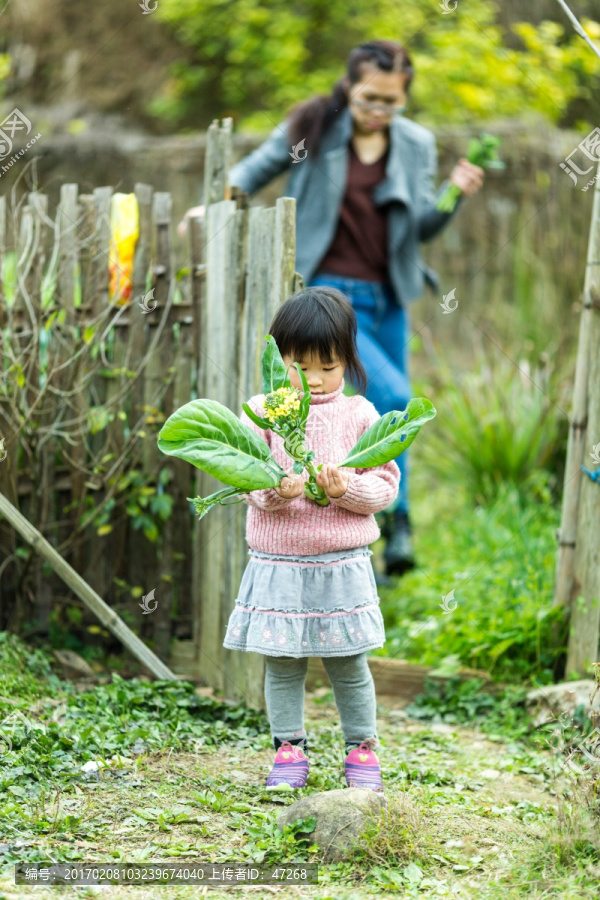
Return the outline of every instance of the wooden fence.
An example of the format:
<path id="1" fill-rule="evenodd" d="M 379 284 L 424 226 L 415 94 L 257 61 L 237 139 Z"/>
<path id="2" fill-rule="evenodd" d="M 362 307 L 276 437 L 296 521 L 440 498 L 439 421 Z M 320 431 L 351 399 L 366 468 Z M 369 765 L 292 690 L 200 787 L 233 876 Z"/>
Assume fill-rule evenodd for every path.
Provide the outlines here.
<path id="1" fill-rule="evenodd" d="M 244 533 L 246 505 L 218 508 L 199 522 L 186 498 L 211 492 L 220 484 L 183 461 L 159 453 L 155 435 L 171 412 L 195 397 L 214 398 L 240 414 L 242 401 L 261 390 L 260 361 L 264 338 L 276 307 L 302 282 L 295 272 L 295 200 L 282 197 L 273 208 L 246 208 L 243 197 L 227 200 L 226 167 L 231 138 L 231 121 L 211 125 L 205 171 L 206 218 L 189 220 L 189 263 L 177 272 L 173 271 L 171 197 L 144 184 L 134 185 L 140 215 L 129 302 L 117 306 L 110 301 L 108 265 L 112 187 L 101 187 L 81 195 L 76 184 L 63 184 L 56 213 L 50 217 L 46 195 L 32 192 L 16 205 L 0 197 L 0 333 L 4 377 L 0 397 L 0 489 L 85 579 L 165 661 L 176 637 L 181 640 L 196 674 L 226 694 L 262 706 L 262 658 L 222 649 L 224 629 L 248 557 Z M 50 569 L 0 519 L 0 628 L 44 632 L 60 623 L 74 631 L 94 623 Z M 155 611 L 146 615 L 139 604 L 147 594 L 146 607 Z"/>

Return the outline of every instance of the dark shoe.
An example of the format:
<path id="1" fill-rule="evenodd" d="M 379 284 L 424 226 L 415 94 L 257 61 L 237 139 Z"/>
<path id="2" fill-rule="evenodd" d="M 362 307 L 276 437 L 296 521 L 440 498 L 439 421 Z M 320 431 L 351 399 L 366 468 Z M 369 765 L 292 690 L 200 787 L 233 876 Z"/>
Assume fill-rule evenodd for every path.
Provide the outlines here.
<path id="1" fill-rule="evenodd" d="M 407 512 L 401 509 L 395 509 L 388 517 L 382 532 L 386 540 L 386 544 L 383 555 L 387 575 L 401 575 L 416 567 L 412 542 L 412 531 Z"/>

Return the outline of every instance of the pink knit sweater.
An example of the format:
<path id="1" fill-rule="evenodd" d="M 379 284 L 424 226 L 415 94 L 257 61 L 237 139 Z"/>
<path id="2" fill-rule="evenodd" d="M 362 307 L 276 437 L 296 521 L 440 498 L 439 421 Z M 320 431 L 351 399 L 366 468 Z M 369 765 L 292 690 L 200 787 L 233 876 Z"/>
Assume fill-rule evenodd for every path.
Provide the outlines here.
<path id="1" fill-rule="evenodd" d="M 373 514 L 387 508 L 398 495 L 400 471 L 394 460 L 381 466 L 365 469 L 343 468 L 350 478 L 344 496 L 330 500 L 329 506 L 323 508 L 303 495 L 290 499 L 281 498 L 274 489 L 255 490 L 245 495 L 245 502 L 249 504 L 246 527 L 246 538 L 249 548 L 264 552 L 291 555 L 311 555 L 368 545 L 379 538 L 380 531 Z M 372 403 L 360 395 L 347 396 L 342 393 L 345 383 L 343 379 L 338 389 L 328 394 L 312 393 L 306 429 L 306 446 L 315 451 L 315 463 L 337 463 L 342 461 L 364 432 L 380 417 Z M 282 438 L 270 430 L 261 429 L 242 411 L 240 419 L 268 443 L 275 458 L 285 471 L 292 474 L 293 461 L 284 450 Z M 265 415 L 262 406 L 264 394 L 251 397 L 249 404 L 258 415 Z M 304 481 L 309 475 L 303 471 Z"/>

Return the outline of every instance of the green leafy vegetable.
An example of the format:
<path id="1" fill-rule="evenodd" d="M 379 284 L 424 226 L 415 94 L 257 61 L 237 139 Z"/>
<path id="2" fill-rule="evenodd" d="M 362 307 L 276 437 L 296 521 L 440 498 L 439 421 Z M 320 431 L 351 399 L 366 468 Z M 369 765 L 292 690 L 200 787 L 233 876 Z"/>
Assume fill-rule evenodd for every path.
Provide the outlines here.
<path id="1" fill-rule="evenodd" d="M 186 404 L 170 416 L 159 433 L 158 446 L 162 452 L 184 459 L 229 486 L 205 498 L 189 498 L 201 519 L 215 504 L 225 505 L 242 501 L 244 493 L 278 486 L 286 473 L 274 458 L 266 441 L 262 440 L 229 410 L 217 401 L 201 399 Z M 310 389 L 302 369 L 295 363 L 303 388 L 302 393 L 291 385 L 286 365 L 272 336 L 266 335 L 267 346 L 262 355 L 263 386 L 265 390 L 264 416 L 260 416 L 245 402 L 243 410 L 255 424 L 280 436 L 287 454 L 294 460 L 293 471 L 300 475 L 305 468 L 309 475 L 304 487 L 304 495 L 322 506 L 329 506 L 330 500 L 323 488 L 315 482 L 322 465 L 314 462 L 315 453 L 305 445 L 305 429 L 310 407 Z M 429 400 L 414 397 L 403 412 L 391 411 L 382 417 L 364 433 L 339 467 L 366 468 L 380 466 L 400 455 L 412 442 L 424 423 L 435 416 L 436 412 Z"/>
<path id="2" fill-rule="evenodd" d="M 423 424 L 436 416 L 436 411 L 431 402 L 424 398 L 413 398 L 409 402 L 404 412 L 391 411 L 384 415 L 366 431 L 338 467 L 368 468 L 382 465 L 404 452 L 414 440 Z"/>
<path id="3" fill-rule="evenodd" d="M 263 393 L 266 395 L 283 387 L 290 387 L 291 385 L 287 372 L 287 368 L 284 363 L 274 338 L 270 335 L 266 335 L 267 346 L 262 355 Z"/>
<path id="4" fill-rule="evenodd" d="M 504 169 L 506 165 L 498 158 L 496 150 L 502 139 L 487 133 L 482 133 L 479 139 L 474 138 L 470 140 L 467 153 L 467 160 L 473 164 L 485 169 L 489 168 Z M 446 188 L 436 204 L 436 210 L 451 213 L 454 209 L 462 190 L 456 184 L 449 184 Z"/>
<path id="5" fill-rule="evenodd" d="M 277 485 L 286 474 L 274 458 L 267 444 L 245 425 L 228 409 L 216 401 L 200 399 L 189 402 L 173 413 L 165 423 L 158 436 L 158 447 L 164 453 L 181 458 L 231 486 L 228 490 L 218 492 L 200 502 L 194 501 L 200 517 L 215 504 L 253 490 L 264 489 Z"/>

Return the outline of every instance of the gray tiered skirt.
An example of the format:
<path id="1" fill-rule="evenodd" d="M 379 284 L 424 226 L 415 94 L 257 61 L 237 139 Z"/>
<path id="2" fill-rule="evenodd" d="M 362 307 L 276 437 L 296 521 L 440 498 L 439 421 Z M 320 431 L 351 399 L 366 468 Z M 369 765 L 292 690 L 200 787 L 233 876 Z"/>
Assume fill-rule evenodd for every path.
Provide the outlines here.
<path id="1" fill-rule="evenodd" d="M 249 551 L 250 558 L 242 578 L 235 607 L 230 616 L 223 647 L 260 653 L 271 656 L 312 657 L 346 656 L 381 647 L 385 644 L 384 626 L 368 546 L 309 556 L 297 556 Z"/>

